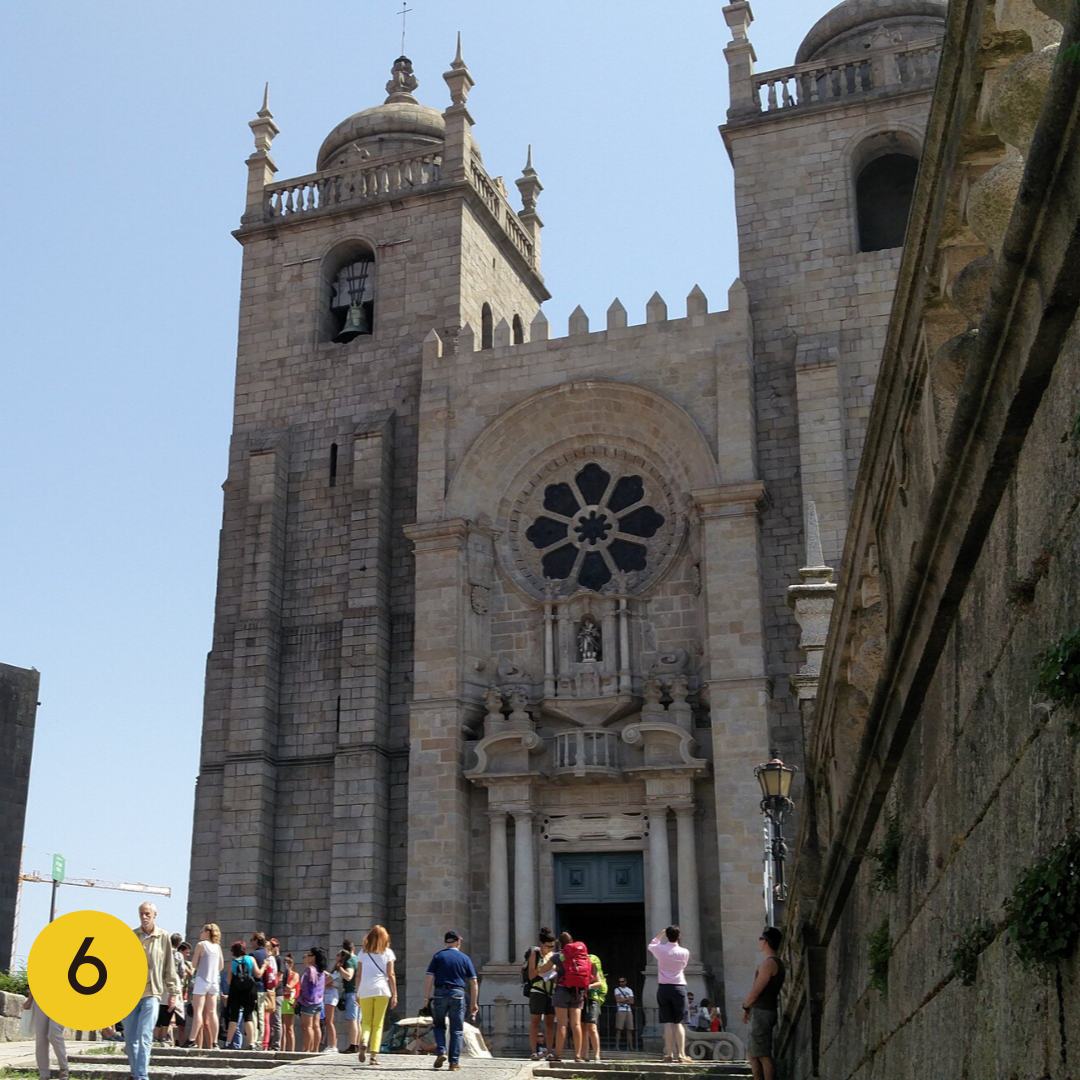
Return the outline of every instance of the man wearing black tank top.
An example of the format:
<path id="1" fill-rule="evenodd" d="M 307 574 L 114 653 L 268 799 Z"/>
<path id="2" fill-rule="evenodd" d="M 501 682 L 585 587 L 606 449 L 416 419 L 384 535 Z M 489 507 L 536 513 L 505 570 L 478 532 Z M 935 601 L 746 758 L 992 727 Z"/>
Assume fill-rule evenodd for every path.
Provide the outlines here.
<path id="1" fill-rule="evenodd" d="M 776 1026 L 779 996 L 785 977 L 785 965 L 777 954 L 781 941 L 781 931 L 774 927 L 766 927 L 759 939 L 759 948 L 765 957 L 756 970 L 753 985 L 743 1004 L 743 1023 L 750 1025 L 750 1037 L 747 1044 L 747 1052 L 755 1080 L 774 1080 L 775 1072 L 773 1057 L 773 1034 Z"/>

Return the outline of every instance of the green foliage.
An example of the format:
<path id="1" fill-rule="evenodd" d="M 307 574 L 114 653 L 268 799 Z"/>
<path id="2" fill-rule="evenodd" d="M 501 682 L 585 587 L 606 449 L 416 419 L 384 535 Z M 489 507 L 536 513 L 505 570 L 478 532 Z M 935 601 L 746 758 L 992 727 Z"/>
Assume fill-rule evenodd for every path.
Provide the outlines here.
<path id="1" fill-rule="evenodd" d="M 1019 874 L 1012 894 L 1006 901 L 1006 914 L 1010 939 L 1022 964 L 1029 968 L 1047 968 L 1056 961 L 1068 958 L 1075 951 L 1080 924 L 1080 836 L 1070 836 L 1057 845 L 1052 851 Z"/>
<path id="2" fill-rule="evenodd" d="M 887 985 L 889 961 L 892 950 L 888 919 L 882 920 L 879 926 L 868 933 L 866 938 L 870 971 L 870 985 L 884 998 L 887 993 Z"/>
<path id="3" fill-rule="evenodd" d="M 871 884 L 873 889 L 880 892 L 895 892 L 897 888 L 900 852 L 903 836 L 899 814 L 887 814 L 884 836 L 879 847 L 868 849 L 867 855 L 876 862 Z"/>
<path id="4" fill-rule="evenodd" d="M 951 955 L 953 975 L 965 986 L 973 985 L 977 975 L 978 961 L 979 955 L 996 939 L 996 928 L 994 922 L 975 920 L 959 936 Z"/>
<path id="5" fill-rule="evenodd" d="M 1036 659 L 1038 689 L 1047 699 L 1070 708 L 1080 707 L 1080 626 L 1039 654 Z"/>
<path id="6" fill-rule="evenodd" d="M 24 969 L 20 971 L 12 970 L 5 973 L 0 971 L 0 992 L 6 992 L 18 994 L 25 996 L 29 995 L 29 985 L 27 973 Z"/>

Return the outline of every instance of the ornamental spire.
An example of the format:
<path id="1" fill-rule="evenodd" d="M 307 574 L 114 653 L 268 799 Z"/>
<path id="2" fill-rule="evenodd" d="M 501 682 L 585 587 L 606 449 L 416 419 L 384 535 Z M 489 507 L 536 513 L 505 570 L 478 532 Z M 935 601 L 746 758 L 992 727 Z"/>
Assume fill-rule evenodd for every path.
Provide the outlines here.
<path id="1" fill-rule="evenodd" d="M 452 104 L 451 108 L 456 107 L 465 107 L 468 94 L 475 83 L 462 56 L 461 34 L 459 30 L 457 37 L 457 44 L 455 57 L 450 66 L 450 70 L 444 73 L 443 77 L 449 87 Z"/>

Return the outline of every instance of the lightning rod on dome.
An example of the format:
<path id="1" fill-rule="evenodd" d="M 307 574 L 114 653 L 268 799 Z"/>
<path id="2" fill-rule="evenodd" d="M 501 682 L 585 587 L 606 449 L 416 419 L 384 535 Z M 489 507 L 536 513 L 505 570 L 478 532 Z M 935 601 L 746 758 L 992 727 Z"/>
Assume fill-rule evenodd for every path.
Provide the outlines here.
<path id="1" fill-rule="evenodd" d="M 402 21 L 401 48 L 401 56 L 405 57 L 406 27 L 406 15 L 412 11 L 413 9 L 407 7 L 407 0 L 402 0 L 402 8 L 399 14 L 401 15 Z"/>

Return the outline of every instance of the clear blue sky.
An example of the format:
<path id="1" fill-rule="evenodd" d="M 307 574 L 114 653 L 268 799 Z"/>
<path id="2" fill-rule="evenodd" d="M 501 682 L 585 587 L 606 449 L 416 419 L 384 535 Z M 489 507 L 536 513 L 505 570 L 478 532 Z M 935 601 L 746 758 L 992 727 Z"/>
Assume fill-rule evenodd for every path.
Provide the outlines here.
<path id="1" fill-rule="evenodd" d="M 6 254 L 0 300 L 3 420 L 0 424 L 0 661 L 42 671 L 24 867 L 47 872 L 52 851 L 66 855 L 69 874 L 172 885 L 173 899 L 159 904 L 163 927 L 184 929 L 193 793 L 198 754 L 204 659 L 210 643 L 217 542 L 230 422 L 240 250 L 230 234 L 242 212 L 251 120 L 269 79 L 272 110 L 282 132 L 273 146 L 280 178 L 309 173 L 323 137 L 348 114 L 381 102 L 391 63 L 400 51 L 400 0 L 321 4 L 305 0 L 186 0 L 168 4 L 141 0 L 36 0 L 0 10 L 0 171 Z M 719 0 L 661 4 L 630 0 L 546 0 L 541 5 L 489 0 L 410 0 L 408 42 L 423 104 L 446 107 L 445 72 L 459 28 L 476 86 L 468 101 L 487 168 L 513 188 L 530 142 L 542 182 L 543 271 L 554 298 L 545 306 L 556 337 L 579 302 L 599 329 L 610 301 L 618 295 L 636 323 L 655 289 L 680 316 L 686 295 L 697 282 L 718 310 L 737 271 L 731 173 L 717 130 L 727 108 L 726 29 Z M 758 0 L 751 32 L 761 70 L 790 64 L 805 30 L 832 5 L 822 0 Z M 93 906 L 134 921 L 138 897 L 70 888 L 60 891 L 60 912 Z M 48 919 L 48 886 L 24 887 L 20 955 Z"/>

